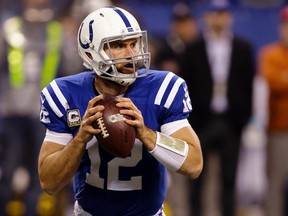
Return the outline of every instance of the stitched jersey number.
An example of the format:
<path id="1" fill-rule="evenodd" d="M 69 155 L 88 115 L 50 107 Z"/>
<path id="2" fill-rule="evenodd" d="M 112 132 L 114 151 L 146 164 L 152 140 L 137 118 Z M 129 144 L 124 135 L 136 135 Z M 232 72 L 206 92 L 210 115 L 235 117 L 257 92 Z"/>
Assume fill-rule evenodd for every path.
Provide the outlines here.
<path id="1" fill-rule="evenodd" d="M 124 181 L 119 179 L 119 175 L 120 167 L 135 167 L 139 162 L 142 158 L 142 144 L 137 140 L 136 140 L 130 156 L 126 158 L 118 158 L 116 157 L 110 161 L 107 165 L 107 190 L 122 191 L 140 190 L 142 187 L 142 176 L 131 176 L 130 180 L 126 180 Z M 97 143 L 94 145 L 90 145 L 88 148 L 89 157 L 91 161 L 90 173 L 87 173 L 86 183 L 99 188 L 104 189 L 104 178 L 100 177 L 99 173 L 101 162 L 100 156 Z"/>
<path id="2" fill-rule="evenodd" d="M 192 110 L 192 106 L 188 91 L 187 86 L 188 85 L 184 85 L 185 98 L 183 99 L 183 103 L 184 107 L 183 112 L 188 112 Z"/>

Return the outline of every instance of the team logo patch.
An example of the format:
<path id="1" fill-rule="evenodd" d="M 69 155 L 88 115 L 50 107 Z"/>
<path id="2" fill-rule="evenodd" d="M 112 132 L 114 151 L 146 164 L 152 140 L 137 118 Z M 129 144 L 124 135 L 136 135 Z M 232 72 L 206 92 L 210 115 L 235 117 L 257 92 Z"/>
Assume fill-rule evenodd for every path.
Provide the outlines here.
<path id="1" fill-rule="evenodd" d="M 78 109 L 74 109 L 72 110 L 68 110 L 67 113 L 67 123 L 69 127 L 72 127 L 81 125 L 81 121 L 80 112 Z"/>

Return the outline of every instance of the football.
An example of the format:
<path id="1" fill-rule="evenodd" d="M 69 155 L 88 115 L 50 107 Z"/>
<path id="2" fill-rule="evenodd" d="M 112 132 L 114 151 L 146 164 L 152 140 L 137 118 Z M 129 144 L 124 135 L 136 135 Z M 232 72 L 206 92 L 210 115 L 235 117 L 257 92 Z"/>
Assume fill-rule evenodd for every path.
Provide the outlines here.
<path id="1" fill-rule="evenodd" d="M 134 145 L 136 132 L 134 127 L 124 122 L 124 118 L 132 118 L 129 116 L 120 114 L 120 108 L 116 106 L 117 101 L 113 95 L 104 93 L 102 99 L 94 104 L 94 106 L 98 105 L 102 105 L 106 108 L 102 112 L 102 117 L 93 123 L 92 126 L 101 130 L 101 133 L 97 134 L 96 137 L 100 145 L 108 152 L 116 157 L 124 158 L 130 155 L 132 149 Z"/>

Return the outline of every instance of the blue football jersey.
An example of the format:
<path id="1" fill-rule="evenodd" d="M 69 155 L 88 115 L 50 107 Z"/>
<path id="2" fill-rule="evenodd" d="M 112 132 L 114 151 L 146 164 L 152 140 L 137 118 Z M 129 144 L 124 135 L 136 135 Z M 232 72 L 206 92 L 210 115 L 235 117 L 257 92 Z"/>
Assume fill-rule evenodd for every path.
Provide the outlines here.
<path id="1" fill-rule="evenodd" d="M 76 199 L 83 209 L 93 215 L 110 215 L 108 216 L 121 215 L 146 216 L 155 214 L 161 207 L 164 201 L 167 189 L 167 169 L 155 159 L 146 149 L 141 142 L 137 139 L 130 155 L 126 158 L 118 158 L 111 155 L 102 148 L 94 137 L 87 145 L 85 152 L 79 167 L 73 178 L 73 183 Z M 147 76 L 142 78 L 138 78 L 128 89 L 124 96 L 130 98 L 142 113 L 146 126 L 156 131 L 161 131 L 162 126 L 173 122 L 186 119 L 191 111 L 191 104 L 185 81 L 181 78 L 171 72 L 151 70 Z M 41 93 L 41 110 L 40 117 L 41 121 L 49 130 L 65 134 L 71 134 L 71 138 L 76 134 L 90 99 L 100 94 L 94 88 L 95 73 L 88 71 L 70 76 L 56 79 L 49 84 Z"/>

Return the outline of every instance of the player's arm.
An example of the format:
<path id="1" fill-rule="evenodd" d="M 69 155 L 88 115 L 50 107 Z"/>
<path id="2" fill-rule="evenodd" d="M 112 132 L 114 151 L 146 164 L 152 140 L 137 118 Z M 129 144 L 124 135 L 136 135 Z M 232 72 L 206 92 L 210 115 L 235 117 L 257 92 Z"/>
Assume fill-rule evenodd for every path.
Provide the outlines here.
<path id="1" fill-rule="evenodd" d="M 57 142 L 48 141 L 44 139 L 44 141 L 40 150 L 38 163 L 39 177 L 41 186 L 47 193 L 51 194 L 55 194 L 68 184 L 78 168 L 82 157 L 84 152 L 86 148 L 86 144 L 91 140 L 94 135 L 101 131 L 98 129 L 94 129 L 90 124 L 102 116 L 101 112 L 104 108 L 103 106 L 99 106 L 93 107 L 96 101 L 97 101 L 101 98 L 99 96 L 90 100 L 85 113 L 82 119 L 80 127 L 77 133 L 73 139 L 65 145 L 55 143 Z M 62 134 L 57 133 L 58 136 Z"/>
<path id="2" fill-rule="evenodd" d="M 63 145 L 47 141 L 44 141 L 40 150 L 38 167 L 39 171 L 39 177 L 42 189 L 50 194 L 55 194 L 66 186 L 71 180 L 79 165 L 85 149 L 86 143 L 73 139 L 70 143 L 65 146 Z"/>
<path id="3" fill-rule="evenodd" d="M 179 139 L 185 141 L 189 146 L 188 154 L 184 162 L 178 171 L 180 173 L 188 176 L 193 179 L 197 178 L 200 174 L 202 170 L 203 166 L 203 161 L 201 148 L 199 139 L 192 127 L 188 126 L 186 126 L 177 131 L 172 134 L 171 133 L 171 137 Z"/>
<path id="4" fill-rule="evenodd" d="M 129 124 L 133 125 L 136 129 L 136 137 L 141 140 L 144 145 L 149 152 L 160 162 L 168 168 L 172 170 L 176 171 L 193 179 L 197 178 L 200 174 L 202 170 L 203 164 L 202 154 L 200 144 L 198 137 L 192 128 L 188 123 L 180 129 L 176 131 L 169 136 L 153 130 L 147 127 L 144 123 L 143 117 L 141 112 L 133 103 L 129 98 L 119 98 L 117 106 L 123 107 L 127 108 L 120 111 L 123 114 L 130 115 L 133 120 L 126 119 L 125 121 Z"/>
<path id="5" fill-rule="evenodd" d="M 169 136 L 152 130 L 144 126 L 141 130 L 139 138 L 143 143 L 146 147 L 149 152 L 160 162 L 164 165 L 171 170 L 176 171 L 193 179 L 197 178 L 200 174 L 203 168 L 203 164 L 202 153 L 198 137 L 194 131 L 190 126 L 186 126 L 178 130 Z M 171 147 L 171 143 L 173 143 L 174 147 Z M 160 137 L 163 136 L 163 139 Z"/>

